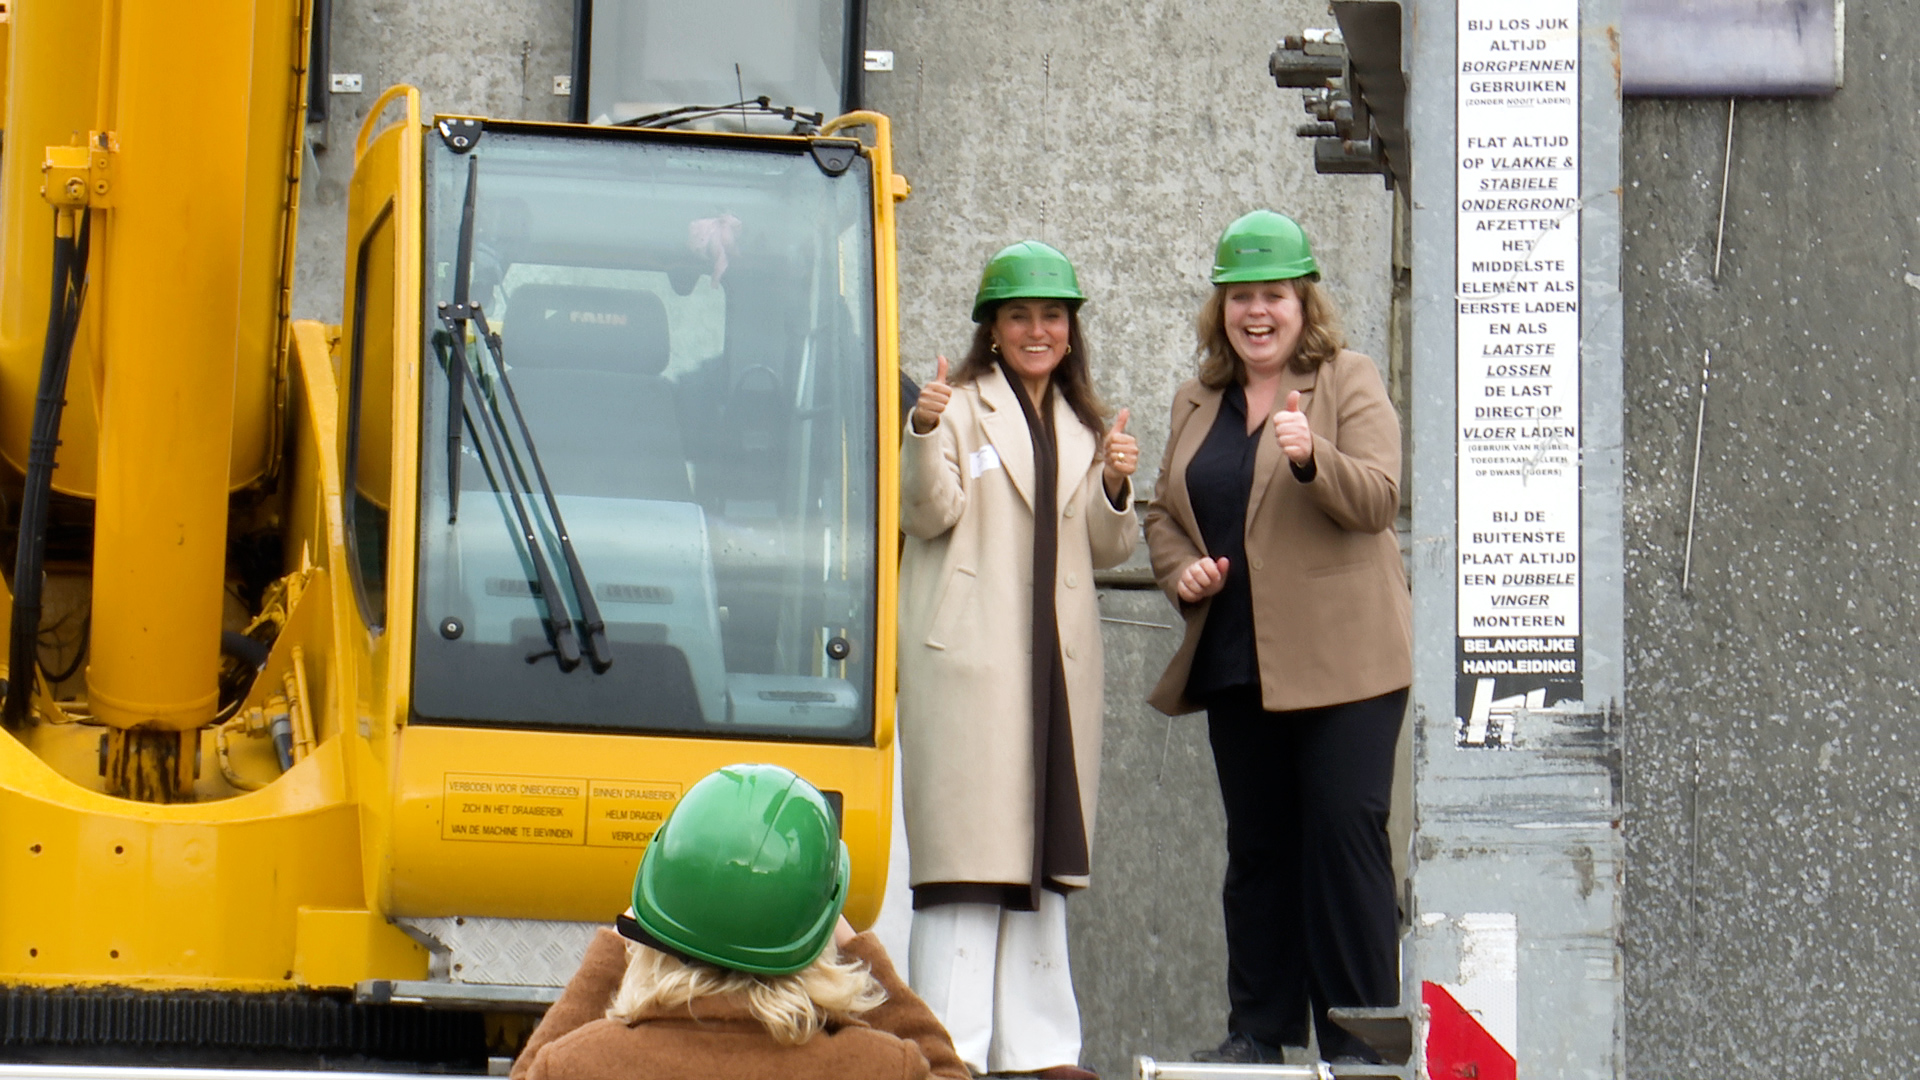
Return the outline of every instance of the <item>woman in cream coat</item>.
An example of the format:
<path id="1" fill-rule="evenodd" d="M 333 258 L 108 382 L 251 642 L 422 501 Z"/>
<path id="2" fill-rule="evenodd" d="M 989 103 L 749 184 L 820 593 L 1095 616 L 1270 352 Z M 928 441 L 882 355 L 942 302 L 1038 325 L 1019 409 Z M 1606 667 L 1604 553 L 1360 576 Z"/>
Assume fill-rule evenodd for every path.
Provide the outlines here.
<path id="1" fill-rule="evenodd" d="M 988 263 L 976 301 L 974 346 L 949 382 L 946 359 L 921 394 L 903 436 L 901 516 L 906 539 L 901 575 L 899 724 L 914 906 L 909 979 L 950 1030 L 961 1056 L 975 1072 L 1018 1072 L 1065 1079 L 1092 1075 L 1077 1066 L 1081 1031 L 1066 956 L 1065 892 L 1087 885 L 1100 763 L 1104 668 L 1093 570 L 1124 562 L 1137 542 L 1130 478 L 1138 459 L 1123 410 L 1108 432 L 1092 389 L 1077 317 L 1081 296 L 1070 262 L 1051 247 L 1029 241 L 1003 250 Z"/>

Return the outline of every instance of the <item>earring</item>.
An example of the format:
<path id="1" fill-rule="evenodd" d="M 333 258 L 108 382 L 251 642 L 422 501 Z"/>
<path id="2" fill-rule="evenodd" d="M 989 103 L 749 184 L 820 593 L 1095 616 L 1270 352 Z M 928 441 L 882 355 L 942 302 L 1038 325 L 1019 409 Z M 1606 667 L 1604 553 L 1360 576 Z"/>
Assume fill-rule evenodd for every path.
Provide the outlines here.
<path id="1" fill-rule="evenodd" d="M 994 354 L 998 355 L 1001 352 L 997 342 L 992 342 L 990 345 L 990 351 Z"/>
<path id="2" fill-rule="evenodd" d="M 1064 355 L 1071 355 L 1072 350 L 1072 346 L 1068 344 L 1065 349 Z"/>

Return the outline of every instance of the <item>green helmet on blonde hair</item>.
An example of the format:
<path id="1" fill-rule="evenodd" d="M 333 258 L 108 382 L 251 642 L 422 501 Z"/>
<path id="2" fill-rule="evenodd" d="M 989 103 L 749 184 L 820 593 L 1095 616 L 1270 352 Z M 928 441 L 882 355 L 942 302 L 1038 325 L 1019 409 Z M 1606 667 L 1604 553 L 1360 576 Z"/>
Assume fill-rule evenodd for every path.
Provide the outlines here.
<path id="1" fill-rule="evenodd" d="M 1316 280 L 1321 276 L 1305 233 L 1292 218 L 1263 208 L 1246 214 L 1229 225 L 1219 238 L 1211 280 L 1215 284 L 1298 279 L 1304 277 Z"/>
<path id="2" fill-rule="evenodd" d="M 848 894 L 850 858 L 831 805 L 817 788 L 788 769 L 768 764 L 727 765 L 692 785 L 654 834 L 641 860 L 632 891 L 632 917 L 619 920 L 623 935 L 671 954 L 757 975 L 788 975 L 810 966 L 829 945 Z"/>
<path id="3" fill-rule="evenodd" d="M 1021 298 L 1054 299 L 1068 301 L 1071 308 L 1086 300 L 1078 285 L 1075 270 L 1069 259 L 1057 249 L 1037 241 L 1023 241 L 1002 249 L 990 259 L 983 271 L 972 313 L 972 320 L 977 323 L 986 321 L 995 305 L 1005 300 Z"/>

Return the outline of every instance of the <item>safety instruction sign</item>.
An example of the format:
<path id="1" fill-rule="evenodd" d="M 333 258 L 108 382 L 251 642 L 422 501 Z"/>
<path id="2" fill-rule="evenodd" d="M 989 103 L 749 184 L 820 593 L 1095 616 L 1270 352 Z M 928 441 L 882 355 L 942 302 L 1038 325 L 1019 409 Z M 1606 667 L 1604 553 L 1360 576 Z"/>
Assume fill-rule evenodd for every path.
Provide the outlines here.
<path id="1" fill-rule="evenodd" d="M 1459 745 L 1476 748 L 1513 746 L 1515 712 L 1581 696 L 1580 49 L 1578 0 L 1458 0 L 1456 97 L 1457 557 L 1456 715 Z"/>
<path id="2" fill-rule="evenodd" d="M 448 773 L 443 794 L 442 839 L 640 848 L 646 845 L 682 793 L 678 782 L 480 774 Z"/>
<path id="3" fill-rule="evenodd" d="M 651 781 L 594 780 L 589 783 L 588 843 L 597 846 L 645 847 L 679 798 L 682 789 L 678 783 Z"/>

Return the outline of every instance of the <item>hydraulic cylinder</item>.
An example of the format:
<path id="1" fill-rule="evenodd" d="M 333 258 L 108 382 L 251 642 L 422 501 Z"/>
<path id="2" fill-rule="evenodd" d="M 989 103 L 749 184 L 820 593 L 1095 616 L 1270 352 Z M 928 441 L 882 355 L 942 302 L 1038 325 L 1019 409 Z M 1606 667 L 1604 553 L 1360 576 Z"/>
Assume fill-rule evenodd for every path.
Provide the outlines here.
<path id="1" fill-rule="evenodd" d="M 108 752 L 110 791 L 168 801 L 168 786 L 190 787 L 192 747 L 164 734 L 207 725 L 216 710 L 235 382 L 242 338 L 243 267 L 249 264 L 245 226 L 255 14 L 254 0 L 200 0 L 189 10 L 161 0 L 121 0 L 111 118 L 118 149 L 105 247 L 102 414 L 99 447 L 89 699 L 94 715 L 116 730 Z"/>

